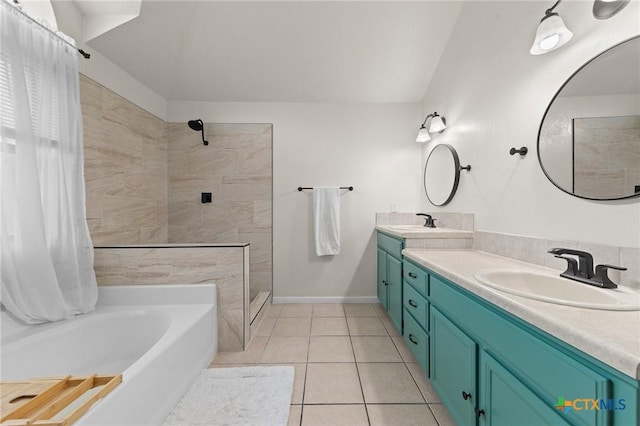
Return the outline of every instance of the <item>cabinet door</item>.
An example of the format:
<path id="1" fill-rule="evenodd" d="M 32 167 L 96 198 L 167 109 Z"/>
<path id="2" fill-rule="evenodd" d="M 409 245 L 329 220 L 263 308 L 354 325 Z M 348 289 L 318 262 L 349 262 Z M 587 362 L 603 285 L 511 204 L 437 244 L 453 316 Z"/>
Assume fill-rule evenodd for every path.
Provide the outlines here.
<path id="1" fill-rule="evenodd" d="M 465 334 L 442 314 L 432 305 L 430 321 L 431 326 L 430 365 L 430 371 L 432 383 L 457 424 L 463 426 L 474 426 L 476 422 L 476 415 L 474 409 L 477 403 L 476 380 L 477 344 Z"/>
<path id="2" fill-rule="evenodd" d="M 480 400 L 478 406 L 483 412 L 479 417 L 481 425 L 494 426 L 511 426 L 566 425 L 570 424 L 563 417 L 562 413 L 554 408 L 552 403 L 546 402 L 540 399 L 497 361 L 485 352 L 481 350 L 480 359 Z"/>
<path id="3" fill-rule="evenodd" d="M 394 257 L 389 255 L 387 257 L 388 261 L 387 265 L 388 279 L 388 313 L 394 324 L 400 333 L 402 335 L 402 312 L 403 308 L 402 291 L 402 262 Z"/>
<path id="4" fill-rule="evenodd" d="M 387 293 L 387 253 L 383 250 L 378 247 L 377 250 L 377 293 L 378 299 L 386 311 L 388 310 Z"/>

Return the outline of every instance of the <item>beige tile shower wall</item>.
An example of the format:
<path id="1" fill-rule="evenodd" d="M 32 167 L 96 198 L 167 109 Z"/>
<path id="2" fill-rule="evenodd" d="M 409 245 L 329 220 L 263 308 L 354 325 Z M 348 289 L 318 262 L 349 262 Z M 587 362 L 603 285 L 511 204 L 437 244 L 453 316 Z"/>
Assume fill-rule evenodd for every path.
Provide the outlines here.
<path id="1" fill-rule="evenodd" d="M 168 123 L 169 198 L 168 203 L 168 242 L 173 243 L 250 243 L 251 260 L 250 264 L 251 286 L 251 300 L 259 291 L 272 291 L 272 124 L 221 124 L 205 123 L 205 136 L 210 145 L 204 146 L 199 133 L 192 130 L 184 123 Z M 212 192 L 213 201 L 209 204 L 201 204 L 201 192 Z"/>
<path id="2" fill-rule="evenodd" d="M 248 278 L 244 270 L 244 263 L 247 247 L 236 247 L 150 247 L 104 248 L 96 247 L 94 266 L 99 285 L 118 285 L 127 284 L 138 285 L 215 283 L 217 287 L 218 313 L 218 351 L 242 351 L 248 337 L 245 333 L 244 313 L 248 306 Z"/>
<path id="3" fill-rule="evenodd" d="M 167 218 L 167 199 L 168 195 L 166 123 L 87 77 L 80 74 L 80 85 L 84 143 L 87 218 L 94 245 L 117 244 L 134 244 L 166 242 L 168 237 Z"/>
<path id="4" fill-rule="evenodd" d="M 640 130 L 640 115 L 617 117 L 574 118 L 574 193 L 582 196 L 598 198 L 602 197 L 607 198 L 628 196 L 635 193 L 635 188 L 640 185 L 640 141 L 638 137 Z"/>

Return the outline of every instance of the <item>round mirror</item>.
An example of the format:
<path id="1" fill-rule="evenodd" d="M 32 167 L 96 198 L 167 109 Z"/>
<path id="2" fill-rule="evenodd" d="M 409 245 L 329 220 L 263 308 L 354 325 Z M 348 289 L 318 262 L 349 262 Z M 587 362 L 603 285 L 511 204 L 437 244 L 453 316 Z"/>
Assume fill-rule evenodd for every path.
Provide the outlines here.
<path id="1" fill-rule="evenodd" d="M 538 134 L 538 158 L 543 171 L 552 183 L 562 190 L 577 197 L 595 200 L 616 200 L 640 196 L 640 37 L 635 37 L 609 49 L 591 60 L 572 75 L 556 94 L 544 115 Z"/>
<path id="2" fill-rule="evenodd" d="M 431 203 L 436 206 L 442 206 L 448 204 L 454 196 L 458 188 L 461 167 L 457 153 L 452 146 L 445 144 L 439 144 L 433 148 L 429 155 L 425 164 L 424 175 L 424 187 L 426 196 Z"/>

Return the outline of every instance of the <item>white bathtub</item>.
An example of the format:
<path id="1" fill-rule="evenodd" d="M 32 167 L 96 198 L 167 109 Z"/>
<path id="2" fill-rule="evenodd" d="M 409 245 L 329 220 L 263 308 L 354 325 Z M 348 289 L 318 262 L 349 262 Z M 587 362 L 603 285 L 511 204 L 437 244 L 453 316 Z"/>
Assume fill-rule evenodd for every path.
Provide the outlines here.
<path id="1" fill-rule="evenodd" d="M 123 382 L 78 421 L 78 425 L 147 425 L 160 424 L 199 374 L 208 364 L 217 350 L 216 297 L 215 284 L 195 285 L 119 286 L 100 287 L 98 306 L 94 312 L 68 320 L 33 326 L 20 324 L 3 310 L 0 366 L 0 379 L 6 380 L 73 375 L 104 374 L 123 374 Z"/>

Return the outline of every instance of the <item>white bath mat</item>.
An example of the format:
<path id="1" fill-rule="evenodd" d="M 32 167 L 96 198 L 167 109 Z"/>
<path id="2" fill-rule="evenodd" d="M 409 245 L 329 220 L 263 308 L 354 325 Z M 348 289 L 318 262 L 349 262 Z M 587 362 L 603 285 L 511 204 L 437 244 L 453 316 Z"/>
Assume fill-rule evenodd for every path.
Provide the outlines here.
<path id="1" fill-rule="evenodd" d="M 192 425 L 231 425 L 272 426 L 287 425 L 292 394 L 295 369 L 292 365 L 267 367 L 218 368 L 204 370 L 165 420 L 164 426 L 177 425 L 183 426 Z"/>

